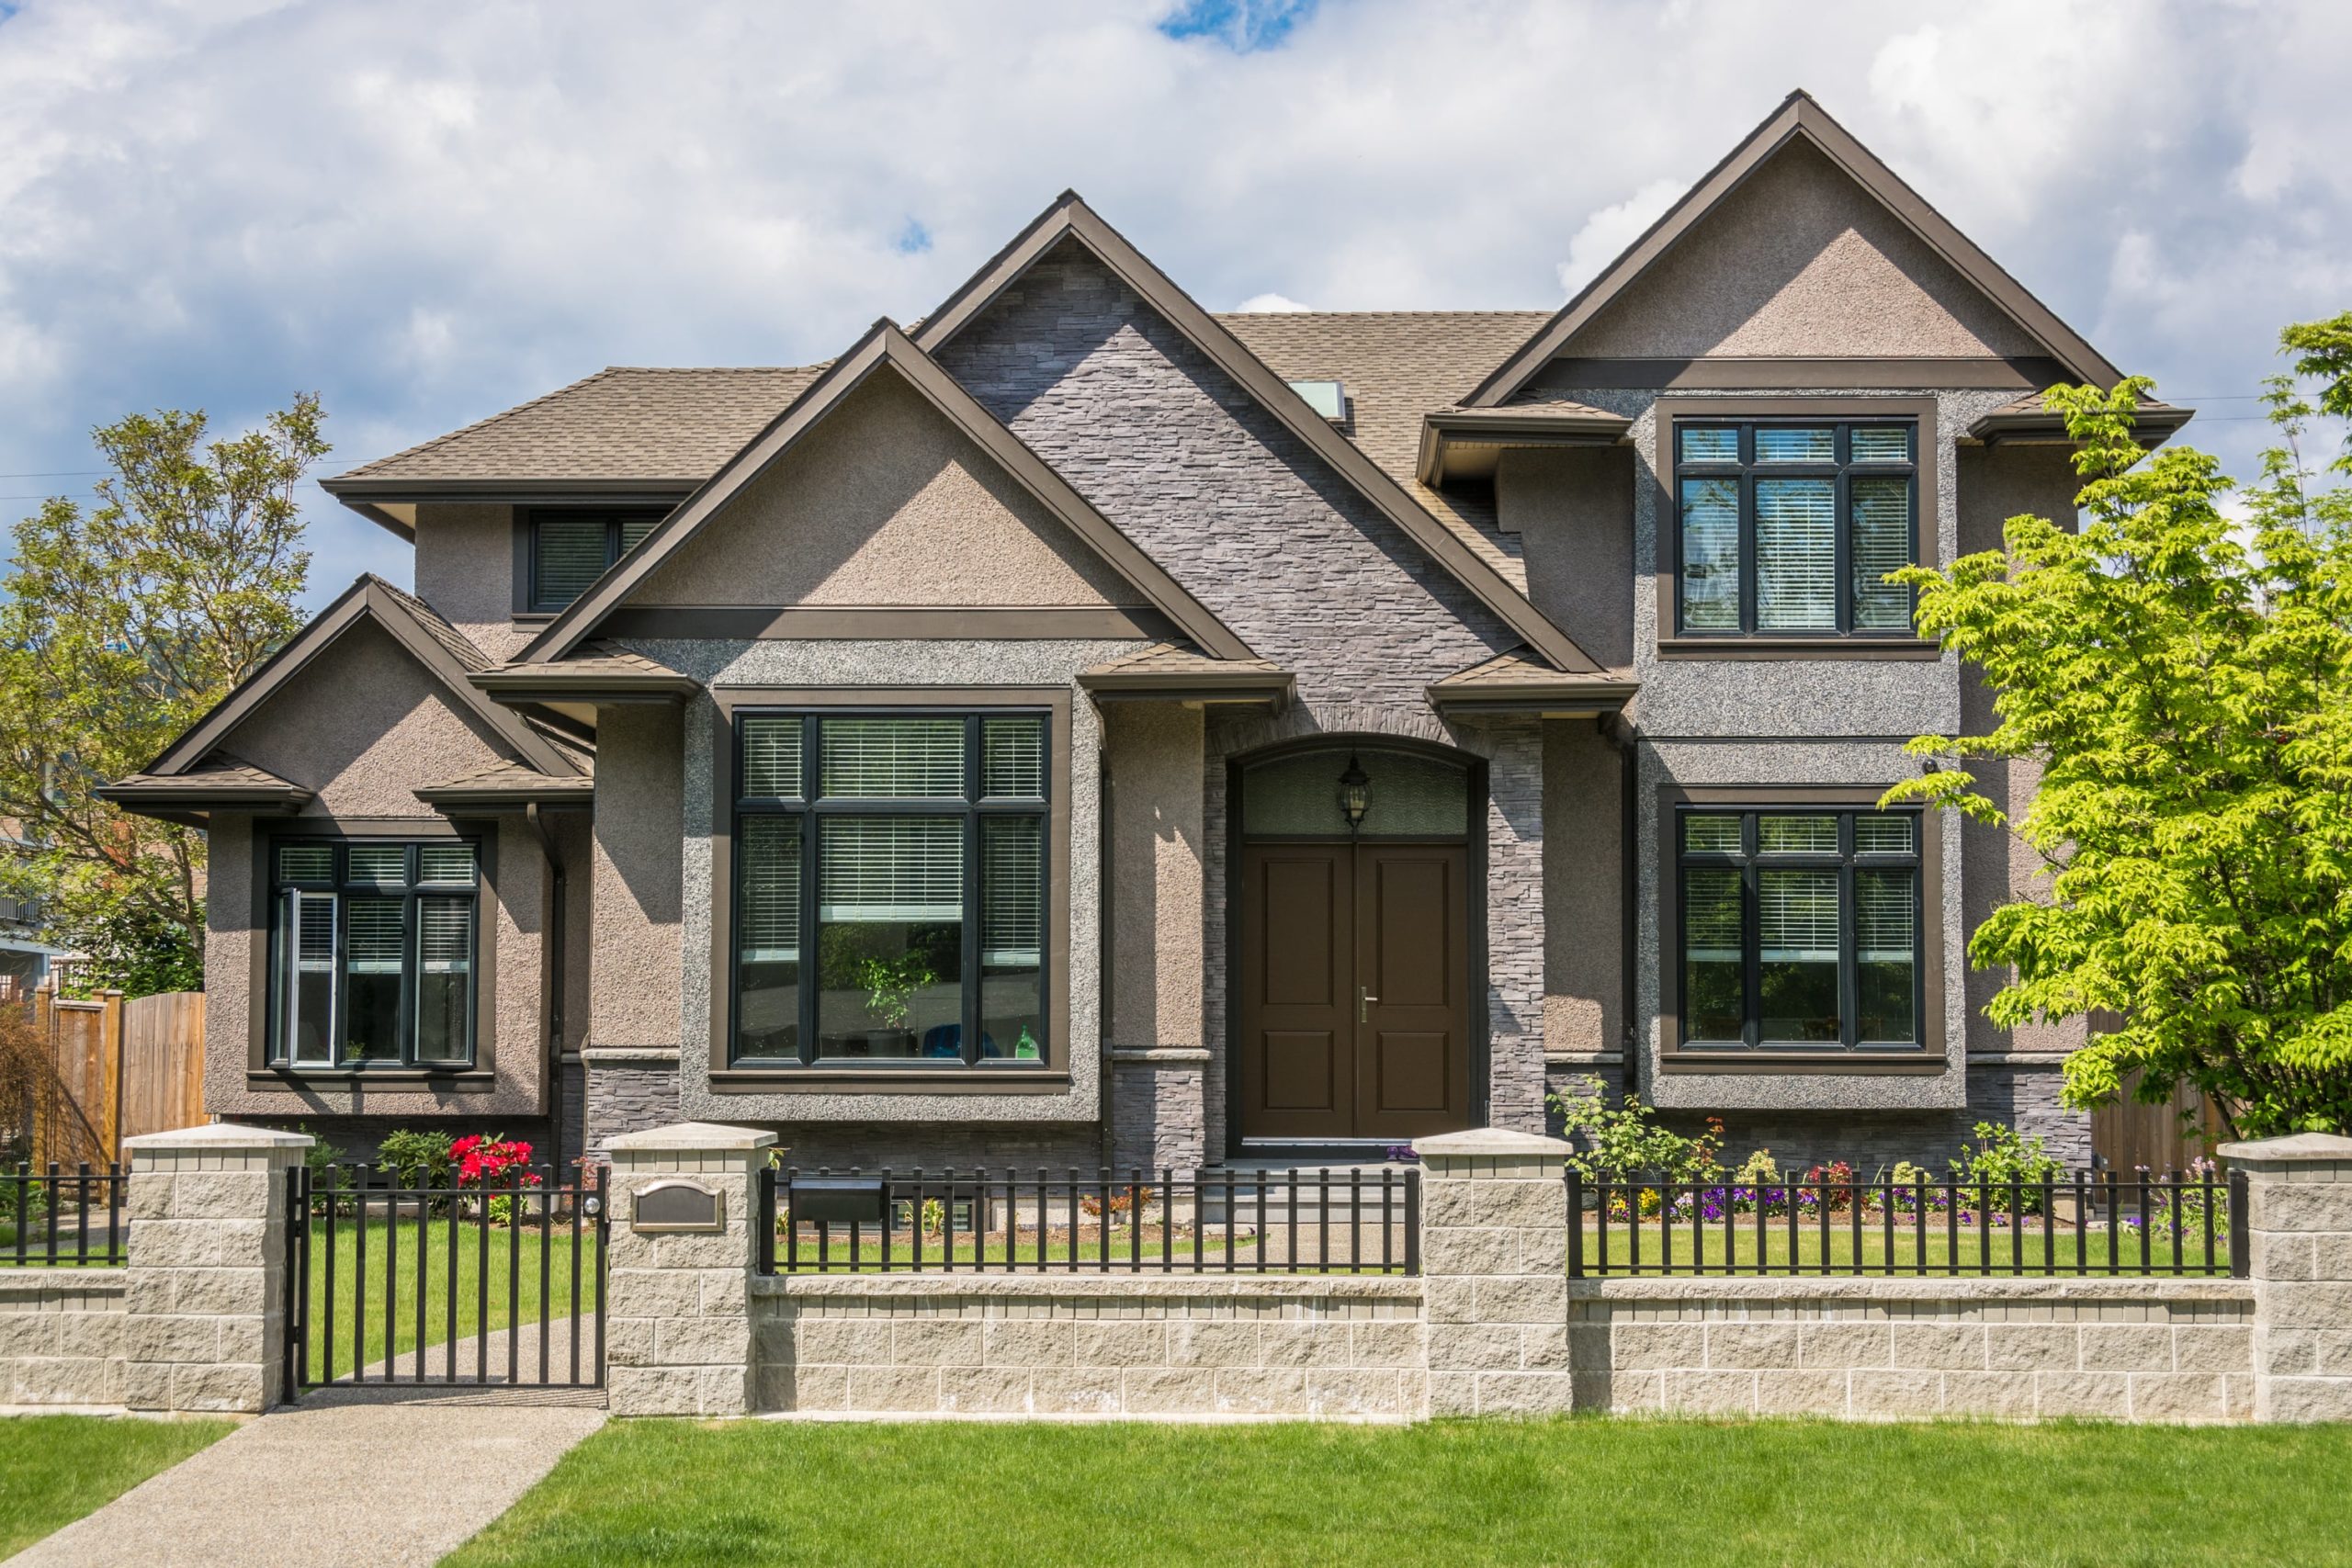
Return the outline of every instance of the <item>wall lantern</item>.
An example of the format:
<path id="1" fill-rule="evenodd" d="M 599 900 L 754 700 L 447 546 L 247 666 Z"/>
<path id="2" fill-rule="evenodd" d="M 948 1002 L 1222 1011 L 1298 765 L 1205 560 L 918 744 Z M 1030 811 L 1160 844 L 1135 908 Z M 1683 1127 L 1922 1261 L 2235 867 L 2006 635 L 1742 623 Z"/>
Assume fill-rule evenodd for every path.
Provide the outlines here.
<path id="1" fill-rule="evenodd" d="M 1338 779 L 1340 806 L 1351 831 L 1358 829 L 1369 806 L 1369 778 L 1363 771 L 1356 756 L 1351 753 L 1347 768 Z"/>

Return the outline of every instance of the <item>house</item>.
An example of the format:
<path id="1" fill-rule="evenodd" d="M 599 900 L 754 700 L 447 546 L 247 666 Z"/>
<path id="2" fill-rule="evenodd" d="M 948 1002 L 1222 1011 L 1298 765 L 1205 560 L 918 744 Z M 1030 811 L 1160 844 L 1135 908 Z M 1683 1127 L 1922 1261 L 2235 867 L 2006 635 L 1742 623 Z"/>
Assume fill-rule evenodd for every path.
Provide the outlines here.
<path id="1" fill-rule="evenodd" d="M 303 1122 L 356 1146 L 417 1122 L 545 1138 L 568 1157 L 621 1131 L 685 1119 L 777 1127 L 797 1164 L 1088 1168 L 1375 1157 L 1413 1135 L 1481 1125 L 1541 1128 L 1549 1094 L 1627 1089 L 1793 1160 L 1939 1161 L 1979 1119 L 2021 1123 L 2080 1158 L 2086 1122 L 2055 1106 L 2066 1028 L 1996 1031 L 1980 1010 L 1999 980 L 1965 964 L 1966 934 L 2031 873 L 1998 833 L 1876 801 L 1917 766 L 1904 740 L 1987 725 L 1988 694 L 1912 629 L 1910 595 L 1884 574 L 1994 545 L 2008 515 L 2072 508 L 2070 448 L 2041 390 L 2120 372 L 1800 93 L 1560 311 L 1212 315 L 1074 194 L 1063 195 L 912 330 L 882 321 L 830 363 L 799 368 L 612 369 L 324 483 L 415 548 L 414 593 L 365 578 L 113 799 L 210 830 L 209 1110 L 246 1122 Z M 2160 405 L 2142 415 L 2151 443 L 2188 418 Z M 2030 771 L 1989 784 L 2022 800 Z"/>

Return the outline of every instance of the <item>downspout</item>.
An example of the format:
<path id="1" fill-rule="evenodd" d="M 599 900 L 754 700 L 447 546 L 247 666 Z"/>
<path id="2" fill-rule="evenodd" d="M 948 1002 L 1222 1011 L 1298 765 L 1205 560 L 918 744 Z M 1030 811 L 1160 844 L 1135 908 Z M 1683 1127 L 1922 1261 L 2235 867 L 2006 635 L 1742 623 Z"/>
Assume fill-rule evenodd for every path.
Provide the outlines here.
<path id="1" fill-rule="evenodd" d="M 548 1057 L 550 1128 L 560 1163 L 564 1133 L 562 1051 L 564 1036 L 567 874 L 558 840 L 539 802 L 526 803 L 526 817 L 538 835 L 550 876 L 548 917 L 542 941 L 549 994 Z"/>
<path id="2" fill-rule="evenodd" d="M 1115 1151 L 1114 1079 L 1114 1076 L 1111 1034 L 1115 912 L 1114 878 L 1113 782 L 1106 751 L 1100 768 L 1098 792 L 1098 1068 L 1100 1086 L 1100 1166 L 1106 1170 L 1114 1166 Z"/>
<path id="3" fill-rule="evenodd" d="M 1636 1090 L 1638 1053 L 1635 1047 L 1636 942 L 1638 938 L 1638 798 L 1639 776 L 1636 731 L 1620 711 L 1610 727 L 1621 761 L 1620 884 L 1621 892 L 1621 1095 Z"/>

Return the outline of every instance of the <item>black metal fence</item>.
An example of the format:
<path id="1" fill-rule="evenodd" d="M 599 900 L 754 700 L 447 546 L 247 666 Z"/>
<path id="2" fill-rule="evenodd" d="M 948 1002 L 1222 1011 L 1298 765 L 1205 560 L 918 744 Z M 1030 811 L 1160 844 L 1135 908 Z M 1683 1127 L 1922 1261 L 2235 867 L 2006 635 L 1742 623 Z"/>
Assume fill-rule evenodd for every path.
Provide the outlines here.
<path id="1" fill-rule="evenodd" d="M 111 1162 L 101 1171 L 84 1162 L 68 1171 L 51 1162 L 40 1174 L 24 1163 L 0 1179 L 0 1260 L 17 1266 L 122 1266 L 126 1258 L 125 1171 Z"/>
<path id="2" fill-rule="evenodd" d="M 759 1173 L 759 1266 L 765 1273 L 989 1272 L 1419 1274 L 1420 1174 L 1418 1169 L 1150 1172 L 1011 1171 L 805 1171 L 770 1168 Z"/>
<path id="3" fill-rule="evenodd" d="M 1996 1181 L 1832 1178 L 1681 1180 L 1638 1175 L 1565 1176 L 1568 1271 L 1574 1277 L 1702 1275 L 1945 1276 L 2246 1276 L 2245 1178 L 2206 1168 L 2192 1172 L 2075 1172 L 2057 1179 Z"/>
<path id="4" fill-rule="evenodd" d="M 469 1383 L 593 1386 L 602 1384 L 605 1369 L 605 1210 L 602 1171 L 562 1183 L 552 1167 L 518 1168 L 484 1185 L 400 1185 L 378 1167 L 338 1165 L 321 1173 L 303 1167 L 288 1171 L 291 1213 L 286 1291 L 288 1387 L 300 1389 L 336 1383 L 412 1385 Z"/>

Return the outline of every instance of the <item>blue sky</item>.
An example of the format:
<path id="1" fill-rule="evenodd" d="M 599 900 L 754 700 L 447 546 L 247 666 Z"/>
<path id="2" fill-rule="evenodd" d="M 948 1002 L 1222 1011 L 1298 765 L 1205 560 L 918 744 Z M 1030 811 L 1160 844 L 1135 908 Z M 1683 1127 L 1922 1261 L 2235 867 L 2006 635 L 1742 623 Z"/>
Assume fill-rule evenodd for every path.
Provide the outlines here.
<path id="1" fill-rule="evenodd" d="M 89 427 L 136 407 L 202 407 L 233 429 L 305 388 L 324 395 L 338 468 L 411 445 L 611 364 L 795 364 L 831 355 L 877 315 L 923 314 L 1065 186 L 1074 186 L 1212 309 L 1554 307 L 1793 87 L 1806 87 L 2026 284 L 2117 360 L 2204 409 L 2191 434 L 2244 471 L 2262 432 L 2252 400 L 2280 323 L 2352 308 L 2351 5 L 2312 4 L 1577 4 L 1565 0 L 1045 0 L 1023 6 L 644 6 L 637 0 L 408 0 L 397 6 L 322 0 L 0 0 L 0 520 L 92 482 Z M 312 491 L 313 605 L 366 569 L 408 579 L 404 547 Z"/>

